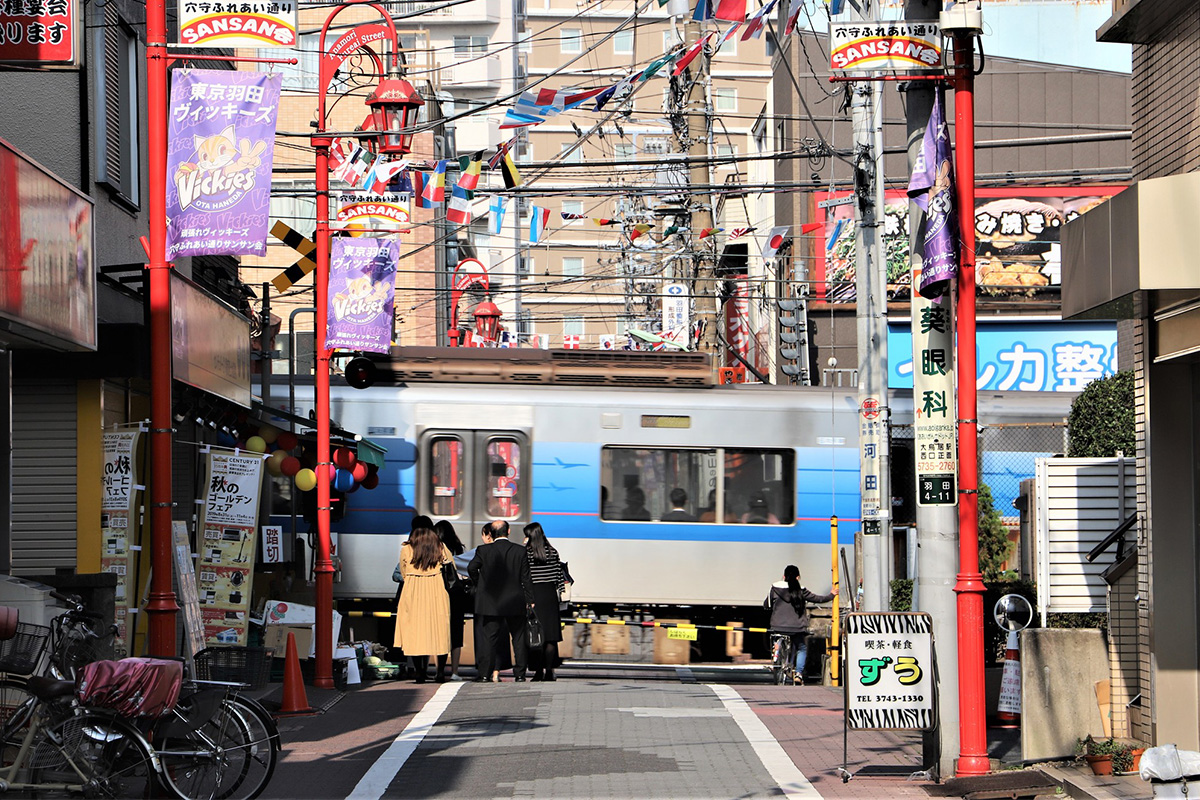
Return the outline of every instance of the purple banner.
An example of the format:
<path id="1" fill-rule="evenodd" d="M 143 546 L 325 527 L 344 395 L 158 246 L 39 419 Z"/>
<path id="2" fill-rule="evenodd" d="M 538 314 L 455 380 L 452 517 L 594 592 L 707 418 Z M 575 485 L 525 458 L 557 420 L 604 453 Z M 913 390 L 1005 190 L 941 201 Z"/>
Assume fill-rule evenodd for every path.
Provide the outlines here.
<path id="1" fill-rule="evenodd" d="M 391 345 L 396 271 L 399 257 L 399 241 L 385 239 L 350 238 L 334 238 L 332 242 L 328 297 L 327 348 L 387 354 Z"/>
<path id="2" fill-rule="evenodd" d="M 169 259 L 198 255 L 266 255 L 275 126 L 282 79 L 281 74 L 223 70 L 175 70 L 172 74 L 171 106 L 168 127 L 167 247 Z"/>
<path id="3" fill-rule="evenodd" d="M 956 277 L 958 268 L 958 225 L 955 210 L 955 188 L 949 137 L 943 111 L 943 90 L 938 90 L 925 132 L 922 147 L 914 166 L 907 192 L 925 212 L 924 251 L 919 293 L 932 300 L 945 294 Z"/>

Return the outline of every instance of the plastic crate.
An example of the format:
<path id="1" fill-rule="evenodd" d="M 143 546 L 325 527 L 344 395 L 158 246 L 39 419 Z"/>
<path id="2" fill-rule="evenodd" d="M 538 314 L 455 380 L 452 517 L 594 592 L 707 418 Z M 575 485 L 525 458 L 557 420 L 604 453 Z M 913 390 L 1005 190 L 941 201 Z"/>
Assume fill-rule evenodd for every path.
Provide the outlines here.
<path id="1" fill-rule="evenodd" d="M 50 627 L 26 623 L 17 623 L 16 634 L 11 638 L 0 642 L 0 672 L 23 675 L 31 675 L 37 671 L 50 634 Z"/>
<path id="2" fill-rule="evenodd" d="M 224 646 L 207 648 L 196 654 L 194 661 L 196 678 L 200 680 L 207 680 L 246 684 L 252 689 L 260 689 L 269 682 L 273 650 L 257 647 Z"/>

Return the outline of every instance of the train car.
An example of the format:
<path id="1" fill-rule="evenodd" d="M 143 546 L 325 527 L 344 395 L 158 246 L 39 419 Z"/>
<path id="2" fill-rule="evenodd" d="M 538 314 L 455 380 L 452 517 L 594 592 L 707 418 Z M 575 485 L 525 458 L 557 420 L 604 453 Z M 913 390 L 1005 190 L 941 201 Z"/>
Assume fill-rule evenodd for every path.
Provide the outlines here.
<path id="1" fill-rule="evenodd" d="M 760 607 L 768 588 L 790 562 L 800 567 L 805 585 L 822 592 L 831 586 L 830 517 L 839 517 L 841 544 L 851 549 L 859 525 L 858 412 L 854 390 L 763 386 L 692 388 L 622 388 L 500 383 L 414 383 L 361 390 L 335 385 L 330 396 L 333 419 L 388 449 L 378 488 L 349 496 L 345 517 L 334 524 L 341 567 L 334 594 L 387 608 L 396 588 L 390 577 L 414 513 L 452 521 L 467 547 L 478 545 L 481 526 L 494 519 L 507 519 L 516 532 L 531 520 L 542 524 L 575 577 L 573 599 L 600 611 L 632 607 L 689 608 L 689 618 L 727 616 L 733 608 Z M 981 393 L 978 413 L 983 426 L 1052 421 L 1061 424 L 1073 394 Z M 911 423 L 911 400 L 901 393 L 891 400 L 894 424 Z M 312 407 L 312 387 L 297 387 L 295 409 L 303 417 Z M 1032 474 L 1032 456 L 1057 452 L 1054 430 L 1051 443 L 1025 454 Z"/>

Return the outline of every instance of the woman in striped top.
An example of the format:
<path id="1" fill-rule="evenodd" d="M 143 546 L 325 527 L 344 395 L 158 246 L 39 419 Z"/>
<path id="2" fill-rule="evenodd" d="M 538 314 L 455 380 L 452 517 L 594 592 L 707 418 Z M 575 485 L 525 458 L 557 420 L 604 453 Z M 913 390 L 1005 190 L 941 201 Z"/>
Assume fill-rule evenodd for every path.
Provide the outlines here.
<path id="1" fill-rule="evenodd" d="M 523 531 L 526 537 L 526 548 L 532 581 L 536 615 L 543 632 L 543 646 L 540 652 L 530 651 L 530 663 L 534 670 L 532 681 L 555 681 L 554 669 L 558 662 L 558 644 L 562 639 L 559 617 L 559 598 L 564 579 L 558 552 L 549 542 L 541 525 L 535 522 L 524 527 Z"/>

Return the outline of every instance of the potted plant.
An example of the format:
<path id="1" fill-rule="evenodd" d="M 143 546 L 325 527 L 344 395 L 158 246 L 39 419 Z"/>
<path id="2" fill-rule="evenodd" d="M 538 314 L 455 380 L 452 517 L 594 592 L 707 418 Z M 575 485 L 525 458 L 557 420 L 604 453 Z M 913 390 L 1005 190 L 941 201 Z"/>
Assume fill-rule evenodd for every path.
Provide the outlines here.
<path id="1" fill-rule="evenodd" d="M 1121 774 L 1132 774 L 1138 772 L 1140 765 L 1140 759 L 1145 749 L 1139 744 L 1121 744 L 1118 750 L 1113 753 L 1112 760 L 1112 768 L 1114 773 Z"/>
<path id="2" fill-rule="evenodd" d="M 1126 745 L 1119 744 L 1114 738 L 1096 739 L 1089 735 L 1084 738 L 1077 740 L 1075 751 L 1077 757 L 1082 757 L 1090 766 L 1095 775 L 1111 775 L 1114 770 L 1113 758 L 1115 754 L 1126 749 Z"/>

